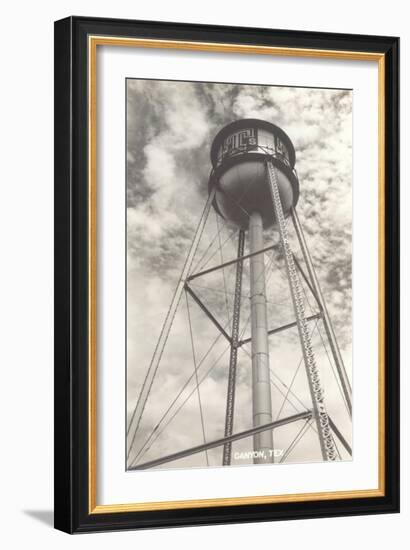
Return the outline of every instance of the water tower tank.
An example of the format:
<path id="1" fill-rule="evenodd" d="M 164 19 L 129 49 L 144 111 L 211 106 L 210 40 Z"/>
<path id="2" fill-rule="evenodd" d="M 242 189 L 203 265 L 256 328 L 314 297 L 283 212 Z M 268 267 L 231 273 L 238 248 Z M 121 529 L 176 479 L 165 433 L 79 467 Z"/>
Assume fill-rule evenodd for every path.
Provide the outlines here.
<path id="1" fill-rule="evenodd" d="M 242 119 L 231 123 L 221 129 L 214 139 L 211 149 L 211 159 L 213 168 L 209 183 L 209 189 L 216 185 L 216 193 L 213 205 L 218 214 L 245 230 L 248 228 L 249 216 L 255 210 L 261 214 L 264 228 L 275 225 L 275 220 L 266 171 L 266 160 L 268 156 L 276 166 L 280 194 L 285 217 L 289 214 L 291 206 L 296 206 L 299 195 L 299 184 L 295 168 L 295 151 L 291 140 L 281 128 L 266 121 L 255 119 Z"/>

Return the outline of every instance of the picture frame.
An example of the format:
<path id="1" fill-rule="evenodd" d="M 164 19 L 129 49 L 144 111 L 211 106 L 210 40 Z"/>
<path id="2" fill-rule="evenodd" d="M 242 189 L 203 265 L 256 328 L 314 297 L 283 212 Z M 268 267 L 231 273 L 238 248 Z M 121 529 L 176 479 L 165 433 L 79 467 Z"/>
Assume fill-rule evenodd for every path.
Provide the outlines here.
<path id="1" fill-rule="evenodd" d="M 55 476 L 54 480 L 55 528 L 68 533 L 314 518 L 399 512 L 399 324 L 400 314 L 399 275 L 399 38 L 389 37 L 325 33 L 79 17 L 69 17 L 55 23 L 55 375 Z M 140 502 L 137 493 L 133 502 L 99 503 L 97 481 L 98 446 L 96 441 L 98 417 L 102 415 L 101 402 L 97 397 L 99 356 L 97 350 L 99 316 L 97 282 L 101 276 L 97 242 L 99 188 L 97 179 L 98 131 L 96 125 L 100 79 L 96 53 L 105 46 L 126 50 L 129 56 L 140 49 L 161 53 L 185 51 L 194 56 L 202 53 L 246 55 L 284 59 L 288 58 L 368 62 L 377 64 L 378 142 L 378 230 L 378 273 L 373 274 L 378 281 L 378 375 L 378 487 L 351 490 L 267 495 L 247 495 L 219 498 L 152 501 Z M 155 61 L 159 70 L 164 61 Z M 128 75 L 139 79 L 139 74 Z"/>

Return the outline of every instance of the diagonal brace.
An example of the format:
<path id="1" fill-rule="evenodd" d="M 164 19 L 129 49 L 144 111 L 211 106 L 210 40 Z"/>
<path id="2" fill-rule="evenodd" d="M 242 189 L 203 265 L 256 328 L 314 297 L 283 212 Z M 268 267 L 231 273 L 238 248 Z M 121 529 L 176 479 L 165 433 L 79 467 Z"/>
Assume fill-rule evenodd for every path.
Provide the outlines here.
<path id="1" fill-rule="evenodd" d="M 150 461 L 129 468 L 129 470 L 140 470 L 153 467 L 202 452 L 209 449 L 221 446 L 228 442 L 231 442 L 249 437 L 257 433 L 260 433 L 267 430 L 271 430 L 297 421 L 312 418 L 312 411 L 308 410 L 289 417 L 283 418 L 270 423 L 259 426 L 225 437 L 209 442 Z"/>
<path id="2" fill-rule="evenodd" d="M 241 256 L 234 259 L 218 265 L 213 267 L 191 275 L 185 280 L 190 281 L 196 278 L 226 267 L 250 258 L 256 255 L 262 254 L 273 249 L 274 249 L 275 245 L 271 245 L 271 246 L 264 248 L 253 253 Z"/>
<path id="3" fill-rule="evenodd" d="M 346 451 L 352 456 L 352 449 L 343 435 L 335 424 L 331 417 L 329 415 L 329 424 L 332 430 L 342 444 Z"/>
<path id="4" fill-rule="evenodd" d="M 230 344 L 232 344 L 232 339 L 217 320 L 214 316 L 209 310 L 203 303 L 197 295 L 190 287 L 186 282 L 185 287 L 186 290 L 194 300 L 197 304 L 208 317 Z"/>

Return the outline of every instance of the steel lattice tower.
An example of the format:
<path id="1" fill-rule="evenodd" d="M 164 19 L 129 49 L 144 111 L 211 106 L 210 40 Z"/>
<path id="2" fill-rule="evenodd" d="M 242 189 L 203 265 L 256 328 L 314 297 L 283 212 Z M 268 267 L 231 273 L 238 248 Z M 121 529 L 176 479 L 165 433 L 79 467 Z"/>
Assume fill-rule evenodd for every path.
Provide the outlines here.
<path id="1" fill-rule="evenodd" d="M 299 196 L 299 182 L 295 167 L 295 152 L 292 142 L 284 131 L 276 125 L 258 119 L 242 119 L 225 126 L 216 136 L 211 147 L 212 170 L 209 182 L 209 195 L 190 249 L 136 406 L 128 427 L 128 456 L 131 461 L 129 469 L 145 468 L 155 466 L 216 447 L 223 446 L 222 465 L 231 464 L 232 442 L 253 435 L 255 463 L 273 463 L 273 429 L 302 419 L 315 422 L 317 436 L 323 461 L 337 460 L 336 437 L 351 455 L 350 446 L 327 412 L 324 395 L 308 325 L 312 319 L 322 318 L 344 400 L 351 417 L 351 387 L 296 209 Z M 137 464 L 132 456 L 133 447 L 142 416 L 183 291 L 191 297 L 230 344 L 224 437 L 153 461 Z M 293 327 L 297 328 L 312 405 L 311 409 L 273 422 L 270 379 L 269 336 Z M 264 245 L 264 234 L 271 229 L 278 232 L 284 260 L 295 322 L 271 330 L 268 324 L 264 254 L 273 247 Z M 192 265 L 209 212 L 212 206 L 220 218 L 227 220 L 238 228 L 237 258 L 201 272 L 192 273 Z M 229 334 L 197 295 L 190 284 L 192 280 L 235 263 L 236 271 L 231 328 Z M 251 341 L 252 385 L 252 429 L 234 434 L 235 394 L 238 348 Z M 249 260 L 250 277 L 251 338 L 240 340 L 241 294 L 244 262 Z M 301 284 L 301 276 L 315 298 L 320 313 L 308 317 L 305 312 Z M 292 251 L 289 241 L 287 222 L 291 218 L 307 270 L 306 274 Z M 244 255 L 245 240 L 249 246 L 249 253 Z"/>

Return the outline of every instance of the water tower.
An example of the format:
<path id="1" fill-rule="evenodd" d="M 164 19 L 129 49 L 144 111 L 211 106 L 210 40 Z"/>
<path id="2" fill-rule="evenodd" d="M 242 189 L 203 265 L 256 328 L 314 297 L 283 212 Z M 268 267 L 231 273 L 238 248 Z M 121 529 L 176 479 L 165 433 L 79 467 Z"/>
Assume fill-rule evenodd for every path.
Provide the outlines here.
<path id="1" fill-rule="evenodd" d="M 224 334 L 230 344 L 224 438 L 137 466 L 131 461 L 131 469 L 149 467 L 218 446 L 223 446 L 222 464 L 231 464 L 232 442 L 242 437 L 253 436 L 254 463 L 274 463 L 273 444 L 273 430 L 284 423 L 309 418 L 313 420 L 323 460 L 332 461 L 337 459 L 335 436 L 351 454 L 351 450 L 345 438 L 327 413 L 322 386 L 313 348 L 302 294 L 300 276 L 304 279 L 316 300 L 334 361 L 342 394 L 350 416 L 352 411 L 351 400 L 351 388 L 330 319 L 296 210 L 299 194 L 299 182 L 295 167 L 295 149 L 290 139 L 282 129 L 269 122 L 256 119 L 243 119 L 227 124 L 214 138 L 210 153 L 212 165 L 208 199 L 190 249 L 135 409 L 128 427 L 128 457 L 131 453 L 139 425 L 182 293 L 187 291 L 211 320 Z M 273 421 L 269 367 L 269 338 L 275 333 L 291 327 L 297 327 L 312 407 L 303 414 L 285 419 L 280 423 Z M 252 429 L 240 434 L 233 433 L 237 360 L 238 349 L 244 342 L 240 340 L 239 329 L 244 261 L 249 261 L 250 283 L 252 395 Z M 269 231 L 278 233 L 287 275 L 295 322 L 275 330 L 270 330 L 267 317 L 267 307 L 264 254 L 273 246 L 264 240 Z M 237 259 L 204 271 L 192 273 L 192 264 L 211 207 L 222 218 L 238 228 Z M 190 288 L 190 281 L 229 264 L 236 264 L 231 333 L 227 333 Z M 287 218 L 291 218 L 302 252 L 307 274 L 291 251 L 288 235 Z M 246 239 L 250 253 L 244 255 Z"/>

